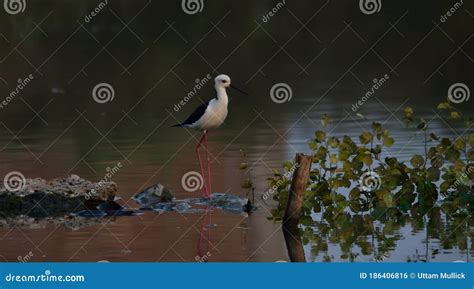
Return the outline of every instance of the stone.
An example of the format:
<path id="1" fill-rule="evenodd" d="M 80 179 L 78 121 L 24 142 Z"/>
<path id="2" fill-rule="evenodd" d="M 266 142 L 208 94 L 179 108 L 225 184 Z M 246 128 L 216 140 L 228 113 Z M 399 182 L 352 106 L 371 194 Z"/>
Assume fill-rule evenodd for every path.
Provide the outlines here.
<path id="1" fill-rule="evenodd" d="M 38 192 L 58 194 L 67 197 L 83 197 L 86 199 L 93 199 L 105 201 L 108 200 L 113 200 L 117 192 L 117 185 L 113 182 L 102 182 L 104 181 L 95 182 L 89 181 L 81 178 L 77 175 L 73 174 L 62 178 L 57 178 L 47 181 L 41 178 L 26 179 L 21 189 L 19 190 L 10 192 L 7 188 L 5 188 L 3 183 L 0 183 L 0 194 L 10 193 L 16 196 L 24 197 Z"/>
<path id="2" fill-rule="evenodd" d="M 41 178 L 25 179 L 19 190 L 9 191 L 2 182 L 0 185 L 0 218 L 4 218 L 21 215 L 37 218 L 54 217 L 58 217 L 84 210 L 95 210 L 101 203 L 113 201 L 117 192 L 117 185 L 113 182 L 93 182 L 83 179 L 76 175 L 70 175 L 63 178 L 58 178 L 48 181 Z"/>
<path id="3" fill-rule="evenodd" d="M 174 200 L 172 192 L 160 184 L 156 184 L 133 196 L 132 199 L 139 204 L 143 208 L 148 208 L 157 203 L 161 203 L 170 202 Z"/>

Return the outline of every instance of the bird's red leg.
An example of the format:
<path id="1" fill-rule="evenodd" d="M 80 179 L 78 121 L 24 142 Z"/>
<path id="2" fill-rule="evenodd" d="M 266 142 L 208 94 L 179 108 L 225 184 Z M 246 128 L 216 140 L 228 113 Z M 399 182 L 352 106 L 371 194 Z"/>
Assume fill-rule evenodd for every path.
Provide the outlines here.
<path id="1" fill-rule="evenodd" d="M 207 164 L 207 171 L 208 183 L 207 188 L 208 186 L 209 198 L 211 193 L 212 195 L 212 188 L 211 190 L 212 185 L 211 178 L 211 165 L 210 160 L 208 147 L 207 140 L 207 132 L 205 133 L 204 142 L 206 152 Z"/>
<path id="2" fill-rule="evenodd" d="M 199 150 L 200 147 L 205 138 L 206 134 L 205 132 L 196 146 L 196 155 L 199 163 L 201 175 L 203 179 L 204 184 L 203 185 L 206 198 L 207 197 L 209 197 L 209 192 L 206 183 L 205 178 L 204 171 L 200 155 Z"/>

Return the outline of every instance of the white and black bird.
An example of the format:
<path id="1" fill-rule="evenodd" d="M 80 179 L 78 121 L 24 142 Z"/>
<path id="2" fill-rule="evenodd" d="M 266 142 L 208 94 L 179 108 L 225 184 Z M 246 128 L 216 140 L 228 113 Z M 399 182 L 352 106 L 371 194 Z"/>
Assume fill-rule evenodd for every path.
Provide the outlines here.
<path id="1" fill-rule="evenodd" d="M 202 176 L 204 180 L 204 173 L 199 151 L 200 146 L 204 142 L 206 152 L 207 164 L 207 171 L 208 182 L 204 181 L 204 187 L 205 194 L 208 198 L 211 193 L 211 173 L 209 153 L 207 143 L 207 135 L 209 130 L 217 128 L 225 121 L 228 113 L 228 103 L 229 101 L 226 88 L 230 87 L 246 95 L 247 93 L 236 87 L 231 84 L 231 80 L 229 76 L 222 74 L 216 77 L 214 86 L 216 94 L 216 97 L 201 105 L 182 123 L 174 125 L 173 127 L 178 127 L 191 128 L 203 131 L 203 134 L 196 146 L 196 156 L 198 160 Z"/>

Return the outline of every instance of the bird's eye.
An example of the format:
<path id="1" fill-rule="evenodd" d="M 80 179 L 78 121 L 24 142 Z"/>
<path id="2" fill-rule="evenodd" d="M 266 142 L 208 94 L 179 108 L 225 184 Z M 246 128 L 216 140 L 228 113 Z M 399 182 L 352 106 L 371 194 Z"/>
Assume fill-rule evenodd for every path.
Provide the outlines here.
<path id="1" fill-rule="evenodd" d="M 222 80 L 222 83 L 226 83 L 227 81 L 226 80 Z"/>

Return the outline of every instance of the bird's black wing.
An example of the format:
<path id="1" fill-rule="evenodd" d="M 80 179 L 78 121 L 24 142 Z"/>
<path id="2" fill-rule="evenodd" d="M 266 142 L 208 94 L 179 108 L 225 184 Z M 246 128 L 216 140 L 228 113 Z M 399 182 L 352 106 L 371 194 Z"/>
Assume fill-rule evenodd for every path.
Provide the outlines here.
<path id="1" fill-rule="evenodd" d="M 206 102 L 208 103 L 204 103 L 197 107 L 193 113 L 183 122 L 174 126 L 174 127 L 178 127 L 192 124 L 198 121 L 204 114 L 208 106 L 210 101 Z"/>

